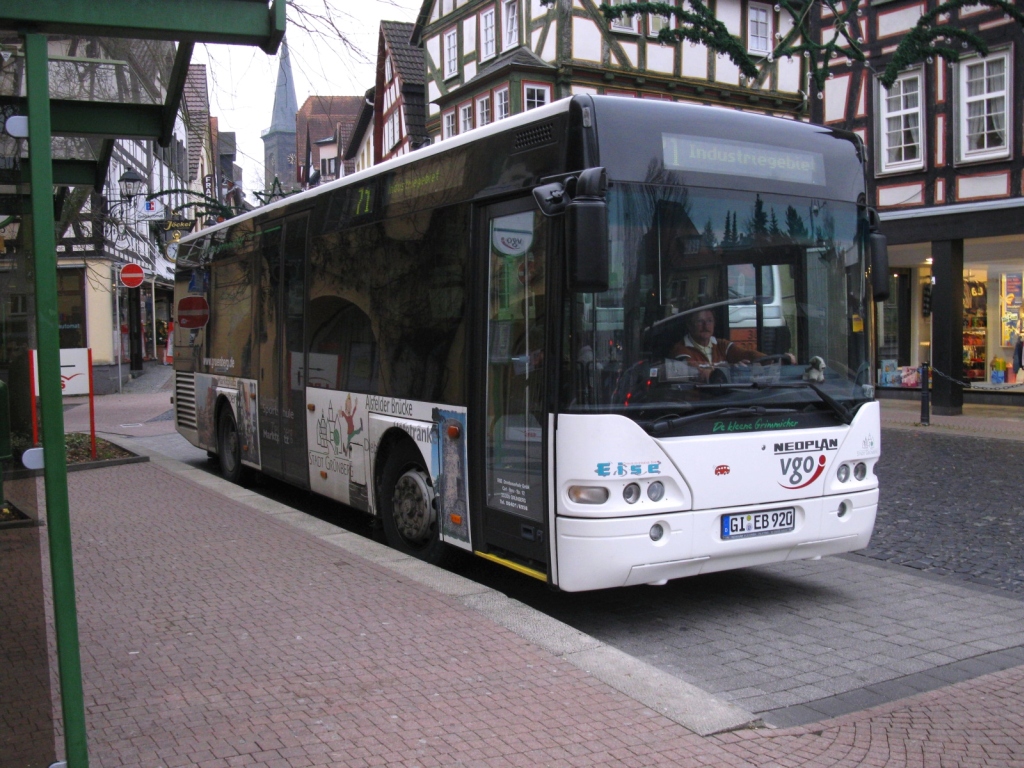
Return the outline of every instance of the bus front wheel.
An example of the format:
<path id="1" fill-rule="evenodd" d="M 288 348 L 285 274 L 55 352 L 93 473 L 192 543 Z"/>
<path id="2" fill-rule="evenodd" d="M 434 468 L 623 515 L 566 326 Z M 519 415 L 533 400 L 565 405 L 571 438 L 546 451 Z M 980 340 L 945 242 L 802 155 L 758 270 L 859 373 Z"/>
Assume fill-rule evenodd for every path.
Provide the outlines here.
<path id="1" fill-rule="evenodd" d="M 245 467 L 241 464 L 241 456 L 240 439 L 234 417 L 231 408 L 225 406 L 220 411 L 217 422 L 217 433 L 218 455 L 221 473 L 223 478 L 233 483 L 241 484 L 246 477 Z"/>
<path id="2" fill-rule="evenodd" d="M 440 538 L 438 515 L 435 496 L 418 448 L 407 443 L 398 446 L 388 459 L 381 478 L 379 510 L 383 529 L 388 545 L 400 551 L 438 566 L 447 559 L 449 548 Z"/>

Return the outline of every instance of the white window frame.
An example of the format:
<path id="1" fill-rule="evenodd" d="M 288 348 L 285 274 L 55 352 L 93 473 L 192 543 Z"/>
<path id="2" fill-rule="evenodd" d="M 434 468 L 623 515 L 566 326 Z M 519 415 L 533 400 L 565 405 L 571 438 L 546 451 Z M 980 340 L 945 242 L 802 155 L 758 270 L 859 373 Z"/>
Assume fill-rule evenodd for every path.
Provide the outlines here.
<path id="1" fill-rule="evenodd" d="M 476 125 L 480 127 L 490 124 L 494 121 L 494 114 L 492 97 L 490 93 L 480 95 L 476 98 L 475 103 Z"/>
<path id="2" fill-rule="evenodd" d="M 491 6 L 480 13 L 479 17 L 480 31 L 479 30 L 480 41 L 481 61 L 487 60 L 495 56 L 497 52 L 497 16 L 495 7 Z"/>
<path id="3" fill-rule="evenodd" d="M 973 57 L 964 59 L 958 64 L 957 99 L 957 126 L 956 137 L 957 163 L 967 163 L 985 161 L 1009 157 L 1013 143 L 1013 93 L 1012 72 L 1013 60 L 1009 48 L 991 52 L 987 57 Z M 975 103 L 984 103 L 987 107 L 989 101 L 996 98 L 1002 98 L 1003 134 L 1003 143 L 999 146 L 974 149 L 969 148 L 968 133 L 970 126 L 970 104 Z M 968 96 L 968 77 L 972 67 L 982 66 L 986 74 L 986 88 L 988 84 L 987 70 L 994 61 L 1001 61 L 1003 66 L 1003 88 L 997 91 L 987 91 L 977 96 Z"/>
<path id="4" fill-rule="evenodd" d="M 774 50 L 774 7 L 768 4 L 749 1 L 747 11 L 746 27 L 747 35 L 747 52 L 766 56 Z M 761 25 L 765 27 L 765 35 L 755 34 L 754 25 Z M 763 14 L 763 18 L 755 19 L 755 14 L 759 16 Z M 764 41 L 763 46 L 758 43 L 762 40 Z"/>
<path id="5" fill-rule="evenodd" d="M 527 82 L 523 82 L 523 110 L 525 111 L 546 105 L 551 102 L 551 86 L 547 84 Z M 531 98 L 530 90 L 536 93 L 543 93 L 545 101 L 531 104 L 531 101 L 536 102 L 536 98 Z"/>
<path id="6" fill-rule="evenodd" d="M 457 129 L 456 111 L 454 109 L 442 114 L 442 140 L 449 139 L 456 135 Z"/>
<path id="7" fill-rule="evenodd" d="M 502 37 L 503 43 L 502 50 L 507 50 L 511 48 L 516 47 L 520 44 L 520 17 L 519 0 L 502 0 Z"/>
<path id="8" fill-rule="evenodd" d="M 454 27 L 444 32 L 442 36 L 443 44 L 443 55 L 444 79 L 449 79 L 457 76 L 459 71 L 458 40 L 458 28 Z"/>
<path id="9" fill-rule="evenodd" d="M 647 33 L 649 37 L 656 38 L 662 29 L 668 28 L 672 28 L 675 16 L 666 16 L 658 14 L 647 14 Z"/>
<path id="10" fill-rule="evenodd" d="M 460 134 L 473 129 L 474 127 L 474 105 L 471 102 L 460 105 L 459 110 L 459 118 L 458 125 Z"/>
<path id="11" fill-rule="evenodd" d="M 395 148 L 402 140 L 400 122 L 400 109 L 396 109 L 388 118 L 385 123 L 385 144 L 384 151 L 389 152 Z"/>
<path id="12" fill-rule="evenodd" d="M 610 29 L 615 32 L 639 34 L 639 24 L 640 16 L 635 14 L 632 16 L 623 17 L 609 23 Z M 611 6 L 627 4 L 633 0 L 610 0 Z"/>
<path id="13" fill-rule="evenodd" d="M 494 112 L 495 120 L 501 120 L 511 116 L 510 90 L 507 86 L 494 90 Z"/>
<path id="14" fill-rule="evenodd" d="M 876 160 L 876 170 L 880 173 L 899 172 L 924 169 L 926 153 L 925 141 L 924 74 L 922 69 L 915 69 L 900 74 L 890 90 L 878 85 L 877 102 L 879 148 Z M 901 140 L 905 138 L 907 132 L 916 129 L 917 134 L 917 158 L 890 159 L 890 150 L 903 149 L 911 145 L 890 143 L 890 133 L 898 133 Z M 916 94 L 916 105 L 907 106 L 911 92 Z M 916 92 L 907 90 L 910 83 L 915 83 Z M 890 125 L 890 121 L 899 121 L 898 125 Z M 892 102 L 895 98 L 900 101 L 895 106 Z"/>
<path id="15" fill-rule="evenodd" d="M 384 64 L 384 80 L 385 84 L 390 83 L 393 78 L 393 71 L 392 64 L 390 56 L 386 56 Z"/>

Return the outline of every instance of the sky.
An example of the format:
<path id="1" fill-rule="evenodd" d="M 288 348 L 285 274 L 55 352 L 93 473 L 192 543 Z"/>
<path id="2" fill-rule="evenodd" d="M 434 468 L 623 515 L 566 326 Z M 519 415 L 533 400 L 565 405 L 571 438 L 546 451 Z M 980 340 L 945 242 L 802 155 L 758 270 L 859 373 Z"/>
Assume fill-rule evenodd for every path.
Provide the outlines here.
<path id="1" fill-rule="evenodd" d="M 336 24 L 350 36 L 355 50 L 349 50 L 339 43 L 319 36 L 313 37 L 290 25 L 287 36 L 299 107 L 311 95 L 361 95 L 374 84 L 375 61 L 380 20 L 393 20 L 414 22 L 422 0 L 294 0 L 314 11 L 322 13 L 325 7 L 331 8 Z M 220 131 L 235 131 L 238 145 L 237 163 L 243 168 L 243 187 L 250 202 L 257 203 L 250 190 L 263 190 L 263 144 L 259 135 L 270 125 L 278 67 L 278 56 L 269 56 L 257 48 L 207 45 L 196 47 L 192 63 L 206 63 L 212 116 L 218 117 Z"/>

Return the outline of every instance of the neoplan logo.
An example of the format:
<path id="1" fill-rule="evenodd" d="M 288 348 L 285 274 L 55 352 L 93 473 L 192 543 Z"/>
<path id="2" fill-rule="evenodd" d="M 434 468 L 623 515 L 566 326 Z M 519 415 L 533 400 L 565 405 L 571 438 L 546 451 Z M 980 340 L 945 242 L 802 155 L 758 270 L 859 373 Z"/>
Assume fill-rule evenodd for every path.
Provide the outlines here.
<path id="1" fill-rule="evenodd" d="M 782 487 L 792 490 L 803 488 L 814 482 L 823 472 L 826 462 L 826 457 L 822 453 L 815 462 L 814 456 L 796 456 L 780 459 L 782 475 L 793 485 L 788 485 L 780 481 Z"/>
<path id="2" fill-rule="evenodd" d="M 821 439 L 796 441 L 774 444 L 774 454 L 779 454 L 800 453 L 810 451 L 838 450 L 838 438 L 823 438 Z"/>

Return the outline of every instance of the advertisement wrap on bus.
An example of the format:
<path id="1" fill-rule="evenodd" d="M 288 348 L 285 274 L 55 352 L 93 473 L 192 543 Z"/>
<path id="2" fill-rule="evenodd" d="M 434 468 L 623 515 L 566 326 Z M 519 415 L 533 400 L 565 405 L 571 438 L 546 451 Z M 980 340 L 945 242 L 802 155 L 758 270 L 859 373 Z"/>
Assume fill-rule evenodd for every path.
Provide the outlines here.
<path id="1" fill-rule="evenodd" d="M 462 549 L 569 592 L 665 582 L 697 574 L 858 550 L 871 538 L 877 508 L 880 423 L 871 363 L 871 303 L 886 297 L 887 254 L 875 213 L 865 206 L 863 146 L 857 136 L 827 128 L 729 110 L 585 95 L 552 103 L 273 203 L 182 239 L 176 264 L 175 417 L 180 434 L 217 457 L 223 477 L 243 484 L 260 472 L 374 516 L 389 546 L 437 565 Z"/>

